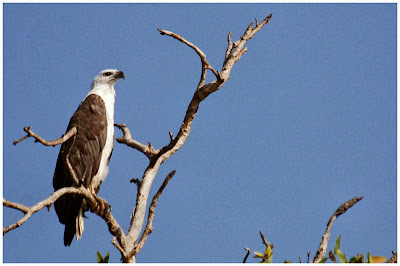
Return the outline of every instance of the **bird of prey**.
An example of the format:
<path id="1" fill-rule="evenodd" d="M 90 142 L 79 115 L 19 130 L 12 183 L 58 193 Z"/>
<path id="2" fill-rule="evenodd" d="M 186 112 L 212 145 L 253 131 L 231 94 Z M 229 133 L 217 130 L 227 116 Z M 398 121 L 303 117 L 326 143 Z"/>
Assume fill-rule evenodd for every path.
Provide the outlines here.
<path id="1" fill-rule="evenodd" d="M 91 90 L 79 106 L 71 118 L 67 128 L 67 132 L 75 126 L 78 132 L 61 145 L 53 178 L 53 186 L 55 191 L 64 187 L 79 187 L 84 186 L 91 193 L 96 196 L 99 191 L 101 185 L 108 173 L 108 164 L 113 150 L 114 134 L 114 112 L 115 94 L 114 85 L 121 78 L 125 79 L 124 73 L 115 69 L 108 69 L 100 72 L 95 78 L 91 86 Z M 65 225 L 64 238 L 64 246 L 70 246 L 75 234 L 78 241 L 81 237 L 84 229 L 83 213 L 89 209 L 83 197 L 75 194 L 66 194 L 59 198 L 54 204 L 60 223 Z"/>

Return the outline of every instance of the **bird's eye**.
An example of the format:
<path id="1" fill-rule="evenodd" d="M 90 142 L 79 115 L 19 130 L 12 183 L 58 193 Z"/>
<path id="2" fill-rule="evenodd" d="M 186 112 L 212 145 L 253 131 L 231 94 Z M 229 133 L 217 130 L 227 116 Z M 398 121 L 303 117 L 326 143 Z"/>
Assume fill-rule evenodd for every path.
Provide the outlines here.
<path id="1" fill-rule="evenodd" d="M 106 72 L 102 75 L 107 76 L 109 76 L 113 73 L 109 72 Z"/>

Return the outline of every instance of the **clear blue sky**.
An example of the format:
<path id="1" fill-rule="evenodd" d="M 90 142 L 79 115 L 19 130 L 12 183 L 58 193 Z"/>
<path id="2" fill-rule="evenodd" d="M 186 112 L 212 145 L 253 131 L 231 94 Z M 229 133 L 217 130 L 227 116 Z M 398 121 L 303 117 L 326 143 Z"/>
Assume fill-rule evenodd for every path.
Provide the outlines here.
<path id="1" fill-rule="evenodd" d="M 59 147 L 45 147 L 28 139 L 15 147 L 11 143 L 24 135 L 23 126 L 31 125 L 35 132 L 48 139 L 56 139 L 64 133 L 71 116 L 87 93 L 94 76 L 103 69 L 116 68 L 125 71 L 126 79 L 117 83 L 115 121 L 128 124 L 135 139 L 159 148 L 168 143 L 170 130 L 176 134 L 199 79 L 201 63 L 198 57 L 191 49 L 175 40 L 159 34 L 157 28 L 173 31 L 182 35 L 202 49 L 215 69 L 220 69 L 227 44 L 227 35 L 231 30 L 235 41 L 254 18 L 262 19 L 272 13 L 272 20 L 247 43 L 248 52 L 235 66 L 227 83 L 201 105 L 189 138 L 183 147 L 163 165 L 151 191 L 153 195 L 169 171 L 176 169 L 176 174 L 159 200 L 152 232 L 138 257 L 137 262 L 242 262 L 247 247 L 254 251 L 263 251 L 259 229 L 274 246 L 274 261 L 306 259 L 308 250 L 314 257 L 329 218 L 339 205 L 355 196 L 366 197 L 336 221 L 331 232 L 330 250 L 338 236 L 342 235 L 342 249 L 348 256 L 365 253 L 390 257 L 392 250 L 397 250 L 396 235 L 397 186 L 396 173 L 396 4 L 267 4 L 4 4 L 4 63 L 3 97 L 4 119 L 3 159 L 4 167 L 3 192 L 6 199 L 30 206 L 53 193 L 52 178 Z M 67 248 L 63 245 L 63 228 L 52 208 L 49 212 L 45 209 L 35 215 L 23 226 L 5 235 L 3 239 L 4 262 L 95 262 L 97 249 L 104 254 L 110 251 L 112 262 L 119 262 L 120 254 L 111 244 L 112 239 L 103 220 L 89 212 L 82 239 Z M 112 205 L 112 213 L 126 232 L 136 195 L 136 186 L 128 181 L 134 177 L 141 177 L 148 161 L 141 153 L 115 142 L 109 174 L 99 194 Z M 23 216 L 17 211 L 3 208 L 3 224 L 9 225 Z"/>

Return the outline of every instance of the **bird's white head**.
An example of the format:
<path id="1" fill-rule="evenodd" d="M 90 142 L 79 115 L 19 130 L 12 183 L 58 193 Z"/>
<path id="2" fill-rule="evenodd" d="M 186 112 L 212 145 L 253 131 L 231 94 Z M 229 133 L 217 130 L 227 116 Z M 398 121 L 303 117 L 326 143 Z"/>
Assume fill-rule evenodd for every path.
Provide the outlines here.
<path id="1" fill-rule="evenodd" d="M 116 82 L 120 79 L 122 78 L 125 79 L 124 73 L 123 72 L 116 69 L 105 69 L 107 70 L 102 70 L 95 78 L 92 84 L 92 88 L 93 88 L 98 85 L 107 85 L 111 87 L 113 87 Z"/>

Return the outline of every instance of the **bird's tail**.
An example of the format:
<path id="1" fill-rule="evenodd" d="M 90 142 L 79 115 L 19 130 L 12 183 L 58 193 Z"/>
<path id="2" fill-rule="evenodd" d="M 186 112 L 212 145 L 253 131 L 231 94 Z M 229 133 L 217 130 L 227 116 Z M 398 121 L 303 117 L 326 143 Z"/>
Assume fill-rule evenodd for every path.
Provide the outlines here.
<path id="1" fill-rule="evenodd" d="M 74 221 L 73 223 L 67 224 L 65 225 L 64 238 L 64 245 L 66 246 L 70 246 L 74 237 L 76 230 L 76 225 Z"/>
<path id="2" fill-rule="evenodd" d="M 83 211 L 83 207 L 81 207 L 79 211 L 78 216 L 76 218 L 76 240 L 78 241 L 82 236 L 84 229 L 84 222 L 83 217 L 84 213 Z"/>
<path id="3" fill-rule="evenodd" d="M 64 245 L 66 246 L 70 246 L 74 237 L 75 234 L 77 242 L 82 236 L 84 229 L 83 211 L 82 207 L 79 211 L 78 215 L 73 223 L 70 223 L 65 225 L 64 238 Z"/>

